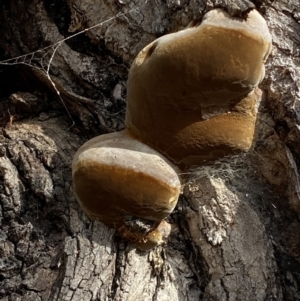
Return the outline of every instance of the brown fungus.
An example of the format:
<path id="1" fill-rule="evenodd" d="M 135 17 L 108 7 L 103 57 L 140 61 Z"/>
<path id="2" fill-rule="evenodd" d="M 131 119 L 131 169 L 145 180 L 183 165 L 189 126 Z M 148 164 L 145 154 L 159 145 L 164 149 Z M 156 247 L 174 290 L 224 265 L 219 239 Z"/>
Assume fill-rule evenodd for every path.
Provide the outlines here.
<path id="1" fill-rule="evenodd" d="M 72 169 L 73 183 L 77 198 L 84 212 L 92 219 L 98 219 L 108 226 L 114 228 L 123 236 L 134 242 L 141 248 L 147 248 L 154 234 L 158 237 L 158 243 L 162 242 L 164 236 L 159 227 L 160 222 L 170 214 L 176 205 L 180 192 L 180 181 L 175 168 L 169 160 L 159 153 L 133 137 L 126 130 L 121 132 L 98 136 L 85 143 L 77 152 L 73 160 Z"/>
<path id="2" fill-rule="evenodd" d="M 77 198 L 84 212 L 92 219 L 98 219 L 108 226 L 114 228 L 124 238 L 135 243 L 139 249 L 150 249 L 166 240 L 170 232 L 170 225 L 164 220 L 172 211 L 176 205 L 180 192 L 180 182 L 175 164 L 181 167 L 195 165 L 249 149 L 253 140 L 257 107 L 261 94 L 257 87 L 264 76 L 264 63 L 271 49 L 271 37 L 264 20 L 255 9 L 249 13 L 246 20 L 231 17 L 224 11 L 217 9 L 206 14 L 201 23 L 178 32 L 161 37 L 144 48 L 137 56 L 130 70 L 128 84 L 128 103 L 126 115 L 126 131 L 99 136 L 85 143 L 76 153 L 72 165 L 73 184 Z"/>
<path id="3" fill-rule="evenodd" d="M 254 10 L 249 13 L 246 20 L 231 17 L 224 11 L 217 9 L 206 14 L 199 26 L 190 28 L 161 37 L 143 49 L 134 61 L 130 70 L 128 84 L 128 103 L 126 115 L 126 125 L 140 140 L 166 155 L 175 163 L 184 166 L 199 165 L 206 161 L 214 160 L 220 157 L 249 149 L 252 143 L 256 116 L 255 107 L 258 97 L 254 90 L 262 80 L 264 76 L 264 63 L 270 51 L 271 45 L 271 38 L 266 23 L 260 14 Z"/>

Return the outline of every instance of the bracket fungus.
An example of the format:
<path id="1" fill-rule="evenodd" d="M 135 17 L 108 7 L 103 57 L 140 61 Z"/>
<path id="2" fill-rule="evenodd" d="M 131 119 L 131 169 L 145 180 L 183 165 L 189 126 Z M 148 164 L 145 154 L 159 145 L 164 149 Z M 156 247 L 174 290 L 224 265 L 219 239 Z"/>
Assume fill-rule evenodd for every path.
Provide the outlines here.
<path id="1" fill-rule="evenodd" d="M 264 19 L 257 11 L 253 10 L 248 14 L 247 20 L 230 17 L 226 12 L 216 8 L 205 15 L 200 25 L 161 37 L 144 48 L 138 55 L 133 63 L 129 73 L 126 121 L 126 126 L 139 139 L 169 157 L 173 162 L 182 166 L 199 165 L 226 155 L 248 150 L 252 143 L 256 118 L 255 105 L 257 101 L 257 93 L 252 93 L 264 76 L 264 63 L 270 51 L 271 45 L 271 37 Z"/>
<path id="2" fill-rule="evenodd" d="M 181 31 L 161 37 L 147 46 L 138 54 L 129 71 L 126 119 L 126 129 L 121 132 L 98 136 L 85 143 L 76 153 L 72 165 L 72 173 L 75 193 L 82 208 L 91 219 L 98 219 L 108 226 L 114 228 L 123 237 L 133 242 L 141 249 L 149 249 L 163 242 L 170 233 L 170 226 L 164 220 L 172 211 L 176 205 L 180 192 L 179 168 L 186 168 L 249 149 L 252 144 L 256 119 L 257 103 L 260 97 L 260 93 L 257 87 L 264 77 L 264 64 L 270 52 L 271 46 L 271 37 L 266 24 L 261 15 L 255 10 L 250 11 L 246 20 L 232 17 L 220 9 L 207 12 L 200 25 L 189 27 Z"/>
<path id="3" fill-rule="evenodd" d="M 127 130 L 121 132 L 98 136 L 90 140 L 79 149 L 74 157 L 72 174 L 74 187 L 77 198 L 83 210 L 90 218 L 99 220 L 108 226 L 114 228 L 123 236 L 134 242 L 142 248 L 146 248 L 153 236 L 162 241 L 165 227 L 160 225 L 161 221 L 171 213 L 176 205 L 180 192 L 181 185 L 175 166 L 166 158 L 158 152 L 131 136 Z"/>

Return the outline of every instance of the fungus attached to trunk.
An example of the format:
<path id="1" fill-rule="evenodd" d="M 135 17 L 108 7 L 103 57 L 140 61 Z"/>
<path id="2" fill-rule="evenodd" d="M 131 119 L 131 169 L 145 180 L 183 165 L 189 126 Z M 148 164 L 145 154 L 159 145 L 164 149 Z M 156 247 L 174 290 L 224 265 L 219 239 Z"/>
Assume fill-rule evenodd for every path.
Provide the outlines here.
<path id="1" fill-rule="evenodd" d="M 271 39 L 266 23 L 259 13 L 254 10 L 250 12 L 246 20 L 231 17 L 224 11 L 217 9 L 206 14 L 200 26 L 190 27 L 181 31 L 161 37 L 143 49 L 134 61 L 129 74 L 128 87 L 128 102 L 126 118 L 126 125 L 140 140 L 158 150 L 170 158 L 173 162 L 182 166 L 199 165 L 203 163 L 220 157 L 249 149 L 252 143 L 256 118 L 255 105 L 257 101 L 257 94 L 252 92 L 264 77 L 264 63 L 270 51 Z M 238 110 L 242 101 L 247 110 Z"/>
<path id="2" fill-rule="evenodd" d="M 163 242 L 170 233 L 170 225 L 164 220 L 172 211 L 176 205 L 180 192 L 180 182 L 175 165 L 185 168 L 194 165 L 198 165 L 235 153 L 248 150 L 252 144 L 254 133 L 257 107 L 261 94 L 257 87 L 264 77 L 264 63 L 271 49 L 271 37 L 264 20 L 255 9 L 249 13 L 246 20 L 231 17 L 224 11 L 217 9 L 206 14 L 201 24 L 160 38 L 144 48 L 136 58 L 130 70 L 128 84 L 128 103 L 126 115 L 126 131 L 99 136 L 85 143 L 75 154 L 72 167 L 73 182 L 77 198 L 82 208 L 91 219 L 98 219 L 108 226 L 113 227 L 123 237 L 133 242 L 141 249 L 149 249 Z"/>
<path id="3" fill-rule="evenodd" d="M 141 248 L 149 244 L 148 240 L 156 233 L 161 243 L 163 235 L 159 236 L 160 231 L 156 229 L 160 222 L 172 212 L 177 202 L 180 191 L 180 182 L 177 174 L 171 162 L 158 152 L 132 137 L 126 130 L 122 132 L 98 136 L 85 143 L 77 152 L 73 160 L 72 171 L 74 188 L 78 200 L 85 213 L 92 219 L 98 219 L 108 226 L 112 227 L 131 240 L 138 244 Z"/>

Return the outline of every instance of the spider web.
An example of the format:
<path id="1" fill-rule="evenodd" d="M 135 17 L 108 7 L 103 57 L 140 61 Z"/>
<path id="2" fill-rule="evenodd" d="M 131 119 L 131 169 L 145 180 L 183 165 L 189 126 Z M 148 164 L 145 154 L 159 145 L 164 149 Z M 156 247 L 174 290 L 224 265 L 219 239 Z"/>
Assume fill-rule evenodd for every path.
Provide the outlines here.
<path id="1" fill-rule="evenodd" d="M 10 65 L 8 66 L 17 65 L 25 65 L 35 69 L 45 74 L 50 82 L 56 93 L 63 105 L 68 115 L 72 122 L 68 130 L 76 124 L 72 117 L 70 112 L 67 107 L 65 102 L 61 96 L 61 94 L 51 77 L 49 71 L 50 73 L 51 64 L 59 47 L 66 41 L 75 37 L 76 36 L 84 33 L 101 26 L 116 19 L 126 15 L 133 11 L 135 9 L 131 9 L 125 12 L 121 12 L 116 15 L 97 24 L 76 33 L 55 43 L 51 45 L 30 53 L 26 54 L 6 60 L 0 61 L 0 65 Z"/>

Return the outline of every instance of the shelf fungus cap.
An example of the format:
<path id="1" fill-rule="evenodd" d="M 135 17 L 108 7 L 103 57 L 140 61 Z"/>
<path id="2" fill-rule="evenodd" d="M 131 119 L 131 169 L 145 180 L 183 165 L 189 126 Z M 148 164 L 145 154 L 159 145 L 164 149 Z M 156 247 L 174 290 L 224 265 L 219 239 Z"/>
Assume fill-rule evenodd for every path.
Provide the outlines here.
<path id="1" fill-rule="evenodd" d="M 246 20 L 232 17 L 222 10 L 218 9 L 209 12 L 205 15 L 201 24 L 196 26 L 192 26 L 178 32 L 163 36 L 145 47 L 138 55 L 133 63 L 129 73 L 127 96 L 126 127 L 143 142 L 148 144 L 161 152 L 177 164 L 189 165 L 194 164 L 199 165 L 210 158 L 205 158 L 205 151 L 208 156 L 212 149 L 220 155 L 210 157 L 214 159 L 240 151 L 248 150 L 252 142 L 256 117 L 254 111 L 257 99 L 253 92 L 264 77 L 265 71 L 264 64 L 270 52 L 271 46 L 271 37 L 264 19 L 256 10 L 250 11 Z M 203 154 L 198 156 L 199 149 Z M 238 138 L 234 139 L 238 131 Z M 243 108 L 240 112 L 241 104 Z"/>
<path id="2" fill-rule="evenodd" d="M 160 222 L 172 212 L 177 203 L 180 192 L 180 181 L 175 168 L 169 160 L 159 153 L 133 137 L 126 130 L 121 132 L 98 136 L 88 141 L 78 150 L 73 159 L 72 170 L 73 183 L 77 199 L 85 213 L 92 219 L 96 219 L 117 230 L 119 234 L 141 246 L 149 244 L 149 234 L 155 230 Z M 163 242 L 158 234 L 157 244 Z"/>

